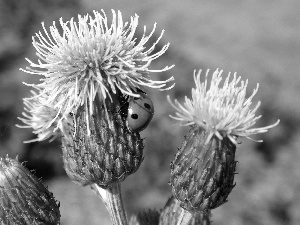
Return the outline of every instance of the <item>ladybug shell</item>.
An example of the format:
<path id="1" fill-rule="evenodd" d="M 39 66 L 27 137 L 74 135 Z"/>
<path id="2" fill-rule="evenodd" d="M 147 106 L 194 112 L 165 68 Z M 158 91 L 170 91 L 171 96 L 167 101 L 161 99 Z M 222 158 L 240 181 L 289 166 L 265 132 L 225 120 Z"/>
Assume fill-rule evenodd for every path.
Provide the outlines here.
<path id="1" fill-rule="evenodd" d="M 128 113 L 127 122 L 128 120 L 128 125 L 130 129 L 131 130 L 135 132 L 139 132 L 143 130 L 147 127 L 151 120 L 153 116 L 154 112 L 154 106 L 152 101 L 145 93 L 141 92 L 139 92 L 140 97 L 134 97 L 130 98 L 129 102 Z"/>

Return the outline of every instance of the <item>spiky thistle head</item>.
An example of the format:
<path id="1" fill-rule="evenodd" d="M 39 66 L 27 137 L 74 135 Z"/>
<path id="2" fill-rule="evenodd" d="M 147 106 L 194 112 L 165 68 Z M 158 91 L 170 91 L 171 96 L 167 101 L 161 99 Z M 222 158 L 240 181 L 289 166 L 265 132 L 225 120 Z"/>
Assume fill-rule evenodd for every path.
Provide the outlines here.
<path id="1" fill-rule="evenodd" d="M 184 126 L 192 125 L 196 128 L 204 129 L 209 134 L 206 141 L 207 144 L 214 135 L 221 140 L 225 137 L 228 137 L 235 145 L 237 137 L 246 137 L 252 140 L 249 136 L 255 134 L 267 132 L 270 128 L 277 126 L 280 121 L 268 126 L 256 128 L 251 128 L 261 116 L 256 116 L 255 114 L 260 105 L 260 101 L 252 110 L 251 108 L 252 100 L 258 90 L 259 84 L 254 90 L 250 97 L 246 98 L 246 91 L 248 80 L 244 81 L 241 81 L 241 77 L 237 77 L 235 72 L 231 81 L 231 74 L 228 75 L 222 87 L 219 86 L 222 80 L 222 71 L 217 70 L 212 74 L 210 86 L 208 83 L 209 69 L 206 73 L 206 77 L 204 82 L 200 82 L 200 80 L 202 69 L 197 74 L 194 70 L 194 80 L 197 87 L 192 89 L 192 99 L 185 97 L 185 101 L 183 105 L 176 100 L 173 104 L 168 95 L 168 100 L 172 106 L 176 109 L 176 116 L 170 116 L 174 119 L 180 121 L 180 124 Z"/>
<path id="2" fill-rule="evenodd" d="M 16 224 L 32 225 L 39 224 L 47 224 L 55 225 L 60 224 L 60 218 L 59 203 L 54 198 L 52 193 L 43 185 L 39 179 L 38 179 L 16 159 L 11 159 L 6 156 L 6 158 L 0 158 L 0 224 L 5 224 L 9 225 Z"/>
<path id="3" fill-rule="evenodd" d="M 122 94 L 138 97 L 135 90 L 141 86 L 145 86 L 162 90 L 171 88 L 174 86 L 166 87 L 167 83 L 173 80 L 173 77 L 163 81 L 155 81 L 149 76 L 150 72 L 162 72 L 168 70 L 174 66 L 156 70 L 149 69 L 151 62 L 161 56 L 169 48 L 169 43 L 165 44 L 160 51 L 153 53 L 155 47 L 163 35 L 163 31 L 157 41 L 147 50 L 145 45 L 154 33 L 156 24 L 148 36 L 144 27 L 144 34 L 138 43 L 134 36 L 138 25 L 138 15 L 132 16 L 130 22 L 124 23 L 120 11 L 116 12 L 112 9 L 112 22 L 110 27 L 105 13 L 102 9 L 102 13 L 94 11 L 94 17 L 89 15 L 83 16 L 79 15 L 77 23 L 73 18 L 69 21 L 65 22 L 60 18 L 61 33 L 54 22 L 48 31 L 42 22 L 43 32 L 38 32 L 33 39 L 33 45 L 37 51 L 38 63 L 35 63 L 27 59 L 31 66 L 21 70 L 27 73 L 41 75 L 40 84 L 26 84 L 37 88 L 46 97 L 43 102 L 44 105 L 51 106 L 51 110 L 55 115 L 49 114 L 48 125 L 43 124 L 35 125 L 36 120 L 33 108 L 36 104 L 39 93 L 32 97 L 25 100 L 26 107 L 25 109 L 30 115 L 26 117 L 23 121 L 26 125 L 33 128 L 38 135 L 38 140 L 40 141 L 55 135 L 49 135 L 49 127 L 53 127 L 53 123 L 58 128 L 65 127 L 60 123 L 71 113 L 76 113 L 78 108 L 84 106 L 88 112 L 86 119 L 87 125 L 94 110 L 94 106 L 93 102 L 97 94 L 104 105 L 107 98 L 111 99 L 111 93 L 116 94 L 118 88 Z M 43 123 L 44 119 L 39 122 Z"/>
<path id="4" fill-rule="evenodd" d="M 174 160 L 171 164 L 170 184 L 172 187 L 173 194 L 180 202 L 180 206 L 191 212 L 207 212 L 225 203 L 234 186 L 234 178 L 236 166 L 235 155 L 237 141 L 237 137 L 244 136 L 249 138 L 250 135 L 267 132 L 271 128 L 277 125 L 279 121 L 269 126 L 257 128 L 251 128 L 260 117 L 255 114 L 260 105 L 260 101 L 253 109 L 250 109 L 253 98 L 257 92 L 258 86 L 249 98 L 246 98 L 246 89 L 248 81 L 244 82 L 234 74 L 233 78 L 230 82 L 230 73 L 227 77 L 222 87 L 220 84 L 222 80 L 222 72 L 217 69 L 213 74 L 209 86 L 207 80 L 209 73 L 209 69 L 206 74 L 206 78 L 204 82 L 200 82 L 201 69 L 197 74 L 194 71 L 194 79 L 196 84 L 196 88 L 192 90 L 192 99 L 185 97 L 185 101 L 182 106 L 176 99 L 174 105 L 168 96 L 169 103 L 176 109 L 176 116 L 170 116 L 181 122 L 181 125 L 190 125 L 191 128 L 182 145 L 178 150 Z"/>

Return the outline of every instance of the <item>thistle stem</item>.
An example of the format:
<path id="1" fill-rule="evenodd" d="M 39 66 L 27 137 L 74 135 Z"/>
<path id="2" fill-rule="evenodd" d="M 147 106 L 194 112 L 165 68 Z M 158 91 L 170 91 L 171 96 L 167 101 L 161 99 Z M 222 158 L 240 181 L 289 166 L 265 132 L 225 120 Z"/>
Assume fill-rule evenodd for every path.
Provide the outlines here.
<path id="1" fill-rule="evenodd" d="M 177 225 L 188 225 L 193 216 L 191 213 L 184 209 L 182 209 L 179 220 L 178 219 Z"/>
<path id="2" fill-rule="evenodd" d="M 92 188 L 96 193 L 101 200 L 102 200 L 110 215 L 113 225 L 128 225 L 127 219 L 123 204 L 122 199 L 120 188 L 120 183 L 117 183 L 117 184 L 113 186 L 106 189 L 104 189 L 100 187 L 96 184 L 93 185 Z"/>

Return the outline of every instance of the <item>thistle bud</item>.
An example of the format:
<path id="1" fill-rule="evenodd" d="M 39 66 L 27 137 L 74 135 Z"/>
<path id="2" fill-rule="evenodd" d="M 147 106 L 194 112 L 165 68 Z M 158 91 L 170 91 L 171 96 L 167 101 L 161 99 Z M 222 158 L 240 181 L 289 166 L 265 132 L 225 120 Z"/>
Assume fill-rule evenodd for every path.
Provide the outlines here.
<path id="1" fill-rule="evenodd" d="M 236 72 L 230 81 L 230 72 L 225 80 L 223 86 L 220 84 L 222 80 L 222 72 L 217 69 L 212 76 L 210 84 L 208 83 L 209 70 L 207 70 L 205 82 L 200 82 L 201 70 L 194 74 L 194 80 L 197 87 L 192 89 L 192 100 L 186 97 L 183 105 L 176 100 L 173 104 L 169 97 L 168 99 L 171 105 L 175 108 L 176 112 L 175 116 L 170 116 L 174 119 L 180 121 L 182 126 L 190 126 L 192 127 L 185 139 L 184 143 L 176 155 L 175 159 L 171 165 L 171 175 L 170 182 L 175 197 L 181 202 L 181 206 L 189 211 L 209 211 L 225 203 L 229 194 L 234 186 L 234 176 L 236 164 L 235 159 L 235 153 L 237 142 L 237 138 L 243 136 L 250 139 L 250 135 L 267 132 L 271 128 L 277 125 L 279 121 L 271 125 L 257 128 L 251 128 L 261 116 L 256 116 L 255 114 L 260 105 L 260 101 L 253 109 L 250 108 L 253 98 L 258 90 L 258 85 L 249 98 L 246 98 L 246 89 L 248 81 L 241 81 L 241 77 L 237 77 Z"/>
<path id="2" fill-rule="evenodd" d="M 138 132 L 132 132 L 127 128 L 126 119 L 122 112 L 123 105 L 120 104 L 119 98 L 123 96 L 112 95 L 112 102 L 108 98 L 104 106 L 97 96 L 94 101 L 94 114 L 86 124 L 86 112 L 84 108 L 79 108 L 75 116 L 75 130 L 72 139 L 65 135 L 62 139 L 63 158 L 65 170 L 70 178 L 76 183 L 83 186 L 95 183 L 104 189 L 124 180 L 129 175 L 135 172 L 139 167 L 143 159 L 143 142 Z"/>
<path id="3" fill-rule="evenodd" d="M 225 203 L 229 194 L 234 186 L 234 174 L 236 165 L 235 158 L 235 145 L 227 138 L 220 140 L 216 137 L 211 138 L 209 142 L 205 144 L 208 135 L 205 131 L 196 129 L 191 129 L 182 146 L 177 153 L 174 160 L 171 165 L 171 172 L 170 183 L 172 186 L 173 193 L 180 202 L 183 208 L 191 212 L 201 211 L 204 212 L 209 211 Z"/>
<path id="4" fill-rule="evenodd" d="M 0 157 L 0 224 L 10 225 L 17 224 L 27 225 L 44 224 L 55 225 L 59 224 L 60 219 L 59 204 L 54 198 L 52 193 L 49 192 L 38 179 L 17 161 L 7 157 L 4 159 Z"/>

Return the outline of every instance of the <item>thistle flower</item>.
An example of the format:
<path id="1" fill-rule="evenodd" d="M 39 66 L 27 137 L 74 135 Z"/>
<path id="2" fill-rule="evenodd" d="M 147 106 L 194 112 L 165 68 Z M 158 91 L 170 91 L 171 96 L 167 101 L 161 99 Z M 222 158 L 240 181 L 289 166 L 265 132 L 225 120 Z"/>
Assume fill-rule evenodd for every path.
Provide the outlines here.
<path id="1" fill-rule="evenodd" d="M 60 136 L 60 131 L 67 134 L 67 129 L 73 127 L 71 126 L 73 123 L 71 115 L 64 115 L 56 110 L 53 105 L 45 103 L 49 97 L 46 93 L 38 93 L 31 90 L 32 97 L 28 98 L 24 98 L 25 110 L 29 113 L 23 112 L 22 114 L 24 118 L 18 117 L 23 123 L 28 125 L 17 125 L 18 127 L 23 128 L 33 128 L 33 133 L 37 134 L 37 138 L 24 142 L 27 143 L 38 141 L 42 141 L 46 139 L 50 138 L 50 141 L 54 140 L 56 137 Z"/>
<path id="2" fill-rule="evenodd" d="M 225 137 L 227 137 L 235 144 L 237 144 L 236 139 L 238 137 L 246 137 L 252 140 L 249 136 L 255 134 L 267 132 L 269 129 L 278 125 L 279 121 L 269 126 L 257 128 L 251 128 L 261 116 L 254 116 L 261 103 L 259 101 L 253 109 L 250 109 L 254 95 L 258 92 L 259 83 L 250 97 L 246 98 L 246 91 L 248 80 L 245 82 L 241 80 L 241 77 L 237 77 L 235 72 L 233 78 L 229 83 L 230 77 L 230 72 L 225 81 L 223 87 L 219 87 L 222 80 L 222 72 L 217 69 L 212 75 L 210 87 L 209 88 L 207 78 L 209 74 L 209 69 L 206 73 L 206 79 L 204 83 L 200 82 L 201 69 L 196 76 L 196 71 L 194 71 L 194 78 L 196 86 L 196 89 L 192 89 L 192 101 L 185 96 L 185 102 L 182 106 L 176 99 L 174 105 L 168 96 L 168 100 L 173 107 L 177 110 L 176 116 L 170 116 L 174 119 L 180 121 L 182 126 L 194 125 L 205 130 L 209 133 L 206 143 L 208 143 L 214 134 L 217 137 L 221 140 Z M 241 86 L 237 85 L 241 82 Z M 258 140 L 260 143 L 262 140 Z"/>
<path id="3" fill-rule="evenodd" d="M 13 224 L 22 224 L 26 225 L 43 224 L 51 224 L 55 225 L 59 224 L 60 218 L 59 203 L 55 201 L 52 193 L 47 190 L 39 180 L 16 160 L 7 157 L 5 158 L 0 158 L 0 224 L 4 224 L 8 225 Z"/>
<path id="4" fill-rule="evenodd" d="M 143 143 L 138 132 L 133 132 L 128 129 L 126 118 L 128 101 L 125 96 L 141 97 L 137 92 L 143 86 L 164 90 L 171 89 L 174 85 L 167 87 L 167 83 L 173 80 L 173 76 L 165 81 L 153 81 L 149 74 L 153 72 L 162 72 L 168 70 L 174 66 L 156 70 L 149 69 L 151 62 L 161 56 L 169 48 L 169 43 L 163 46 L 161 50 L 154 53 L 154 49 L 162 37 L 164 30 L 156 42 L 147 50 L 145 45 L 154 33 L 156 24 L 150 34 L 146 36 L 146 27 L 139 43 L 134 36 L 138 25 L 138 15 L 132 16 L 130 22 L 123 23 L 121 12 L 112 10 L 112 23 L 109 27 L 105 11 L 101 13 L 94 11 L 94 16 L 78 16 L 78 23 L 73 18 L 65 23 L 60 18 L 61 33 L 54 22 L 49 32 L 42 22 L 43 32 L 38 32 L 33 39 L 33 45 L 37 52 L 38 64 L 26 59 L 31 64 L 23 72 L 42 76 L 40 84 L 26 84 L 38 90 L 32 97 L 24 99 L 26 113 L 23 114 L 24 118 L 20 118 L 26 125 L 21 127 L 31 127 L 38 136 L 34 141 L 40 141 L 62 135 L 63 160 L 66 172 L 75 183 L 85 185 L 96 183 L 105 189 L 123 180 L 138 169 L 143 159 Z"/>
<path id="5" fill-rule="evenodd" d="M 73 18 L 69 21 L 65 22 L 60 18 L 60 25 L 62 29 L 62 35 L 54 22 L 48 32 L 43 23 L 43 33 L 39 31 L 33 39 L 33 45 L 37 52 L 38 64 L 26 59 L 31 66 L 21 70 L 27 73 L 34 74 L 42 76 L 40 84 L 26 84 L 40 90 L 41 95 L 46 96 L 43 100 L 42 104 L 51 108 L 49 115 L 49 119 L 38 119 L 33 107 L 38 105 L 35 97 L 24 100 L 27 107 L 25 110 L 33 116 L 27 115 L 22 121 L 29 127 L 33 127 L 35 133 L 40 136 L 36 139 L 40 141 L 50 137 L 56 136 L 57 129 L 63 132 L 61 124 L 64 119 L 71 113 L 76 114 L 78 108 L 83 106 L 87 112 L 85 120 L 88 126 L 91 117 L 94 113 L 94 100 L 97 94 L 107 113 L 105 102 L 106 98 L 111 99 L 111 93 L 116 94 L 118 89 L 122 93 L 130 96 L 139 97 L 134 91 L 141 86 L 145 86 L 162 90 L 168 89 L 174 86 L 166 87 L 167 83 L 173 80 L 173 77 L 163 81 L 153 81 L 149 75 L 150 72 L 162 72 L 168 70 L 174 66 L 156 70 L 149 69 L 151 62 L 161 56 L 169 46 L 169 42 L 158 52 L 151 54 L 165 31 L 163 31 L 156 42 L 148 49 L 144 46 L 155 32 L 156 24 L 150 34 L 146 36 L 146 28 L 144 28 L 144 34 L 138 43 L 134 37 L 138 23 L 138 16 L 131 17 L 130 23 L 124 23 L 120 11 L 116 12 L 112 9 L 112 23 L 109 27 L 105 12 L 102 9 L 102 14 L 98 12 L 94 11 L 94 19 L 91 15 L 82 16 L 78 15 L 78 22 L 75 22 Z M 56 125 L 56 129 L 49 130 L 49 128 Z M 50 130 L 54 131 L 54 134 L 50 134 Z M 57 113 L 55 116 L 53 120 L 53 113 Z M 46 114 L 42 112 L 42 117 Z M 68 135 L 68 132 L 63 134 Z"/>
<path id="6" fill-rule="evenodd" d="M 206 212 L 219 206 L 226 202 L 229 194 L 234 186 L 234 177 L 236 165 L 235 156 L 237 137 L 244 136 L 250 139 L 250 135 L 267 132 L 271 128 L 276 126 L 279 122 L 279 120 L 272 125 L 258 128 L 251 128 L 261 116 L 254 116 L 261 103 L 259 101 L 253 109 L 250 109 L 254 95 L 257 93 L 258 85 L 249 98 L 246 98 L 246 89 L 248 81 L 244 82 L 234 74 L 233 78 L 230 82 L 230 73 L 226 78 L 222 88 L 220 86 L 222 72 L 217 69 L 213 74 L 209 88 L 207 79 L 210 70 L 207 71 L 205 80 L 202 84 L 200 81 L 201 69 L 196 76 L 194 71 L 194 79 L 196 84 L 196 88 L 192 90 L 192 99 L 185 98 L 185 102 L 182 106 L 176 99 L 174 105 L 168 96 L 168 100 L 176 110 L 176 116 L 170 116 L 179 121 L 182 126 L 191 126 L 189 133 L 185 136 L 185 140 L 176 155 L 174 160 L 171 164 L 171 173 L 170 182 L 175 197 L 181 202 L 181 206 L 191 212 L 199 211 Z"/>

